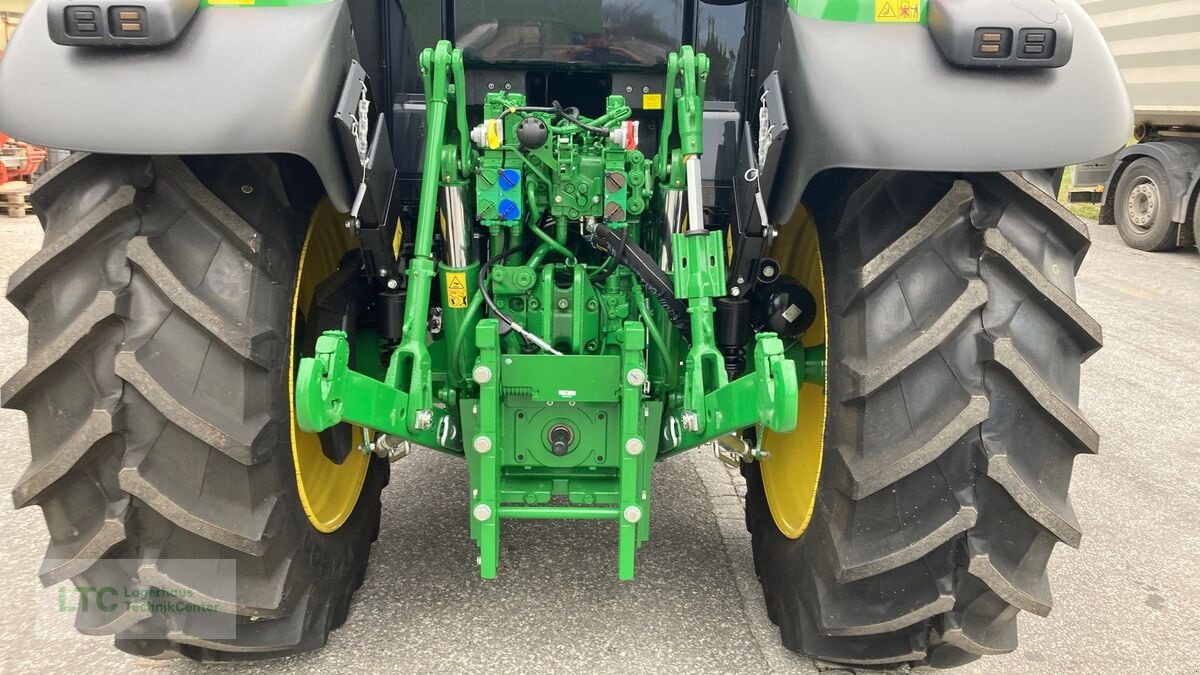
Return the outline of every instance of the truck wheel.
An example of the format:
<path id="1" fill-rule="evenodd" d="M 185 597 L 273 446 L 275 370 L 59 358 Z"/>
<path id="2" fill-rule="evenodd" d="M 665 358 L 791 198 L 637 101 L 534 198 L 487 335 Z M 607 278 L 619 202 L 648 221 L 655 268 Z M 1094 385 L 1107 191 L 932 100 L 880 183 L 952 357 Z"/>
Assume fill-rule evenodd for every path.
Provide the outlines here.
<path id="1" fill-rule="evenodd" d="M 1052 198 L 1051 173 L 972 175 L 959 178 L 917 173 L 828 174 L 808 194 L 832 196 L 780 233 L 772 253 L 792 276 L 804 280 L 805 272 L 783 261 L 820 259 L 824 287 L 814 328 L 828 335 L 804 336 L 803 345 L 824 342 L 828 366 L 824 397 L 801 397 L 800 420 L 823 425 L 823 435 L 766 435 L 767 460 L 743 467 L 747 480 L 746 519 L 769 614 L 787 647 L 827 661 L 854 664 L 924 663 L 946 667 L 1017 647 L 1016 618 L 1021 609 L 1044 617 L 1052 607 L 1046 564 L 1056 542 L 1079 545 L 1080 529 L 1067 494 L 1074 456 L 1097 451 L 1097 435 L 1078 413 L 1080 363 L 1100 346 L 1100 328 L 1075 302 L 1074 275 L 1090 243 L 1084 226 Z M 787 250 L 805 242 L 819 249 L 808 253 Z M 819 482 L 809 487 L 805 477 L 819 474 Z"/>
<path id="2" fill-rule="evenodd" d="M 1193 242 L 1200 252 L 1200 192 L 1198 192 L 1194 199 L 1194 207 L 1192 216 L 1193 230 Z"/>
<path id="3" fill-rule="evenodd" d="M 1114 203 L 1115 220 L 1119 234 L 1127 246 L 1144 251 L 1163 251 L 1172 249 L 1178 246 L 1179 225 L 1170 220 L 1173 209 L 1167 179 L 1161 166 L 1155 159 L 1144 157 L 1135 161 L 1126 168 L 1118 182 Z"/>
<path id="4" fill-rule="evenodd" d="M 138 158 L 78 154 L 51 171 L 30 197 L 45 229 L 44 248 L 10 277 L 8 297 L 29 319 L 28 361 L 3 388 L 4 405 L 27 413 L 33 462 L 13 491 L 16 506 L 40 505 L 52 538 L 39 574 L 46 586 L 70 579 L 78 587 L 113 587 L 120 593 L 165 592 L 209 605 L 213 612 L 159 612 L 153 605 L 121 603 L 113 610 L 80 602 L 75 625 L 85 634 L 115 635 L 118 648 L 142 656 L 182 655 L 203 661 L 272 657 L 318 648 L 347 615 L 351 594 L 361 585 L 380 516 L 380 491 L 387 479 L 387 464 L 362 457 L 343 474 L 328 473 L 328 498 L 311 482 L 303 504 L 296 470 L 305 440 L 290 420 L 293 340 L 307 310 L 297 289 L 320 279 L 298 278 L 302 264 L 318 268 L 305 241 L 329 230 L 311 207 L 292 207 L 278 165 L 267 158 Z M 338 498 L 349 507 L 322 527 L 305 509 Z"/>

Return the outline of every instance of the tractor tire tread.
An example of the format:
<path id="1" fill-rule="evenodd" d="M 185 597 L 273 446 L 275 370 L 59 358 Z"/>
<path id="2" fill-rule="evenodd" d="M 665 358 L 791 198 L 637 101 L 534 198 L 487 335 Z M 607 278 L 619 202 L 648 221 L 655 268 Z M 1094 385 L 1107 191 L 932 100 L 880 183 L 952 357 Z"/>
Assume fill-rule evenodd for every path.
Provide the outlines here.
<path id="1" fill-rule="evenodd" d="M 77 153 L 47 174 L 30 196 L 45 231 L 44 248 L 12 276 L 7 297 L 30 319 L 27 363 L 1 388 L 5 405 L 27 413 L 32 460 L 13 492 L 15 506 L 41 505 L 51 538 L 40 572 L 42 582 L 180 591 L 217 606 L 218 613 L 171 616 L 127 607 L 113 613 L 83 607 L 76 615 L 76 627 L 85 634 L 114 636 L 119 649 L 154 659 L 181 655 L 206 662 L 277 657 L 318 648 L 348 617 L 350 596 L 364 581 L 370 545 L 379 532 L 380 491 L 387 481 L 387 464 L 373 459 L 358 505 L 345 525 L 331 536 L 315 532 L 300 506 L 293 475 L 285 368 L 293 283 L 308 216 L 289 206 L 277 164 L 267 157 L 208 158 L 118 157 Z M 234 639 L 208 639 L 220 620 L 237 627 Z"/>
<path id="2" fill-rule="evenodd" d="M 812 206 L 820 232 L 827 288 L 829 374 L 826 461 L 812 522 L 800 540 L 789 540 L 774 526 L 756 464 L 747 466 L 746 522 L 769 613 L 787 647 L 827 661 L 866 666 L 906 662 L 948 667 L 1017 647 L 1016 617 L 1022 610 L 1045 616 L 1053 605 L 1045 566 L 1056 542 L 1079 545 L 1079 524 L 1066 494 L 1075 455 L 1096 453 L 1099 437 L 1078 411 L 1079 365 L 1101 346 L 1101 329 L 1075 301 L 1074 277 L 1090 244 L 1086 227 L 1053 199 L 1050 172 L 952 176 L 887 171 L 838 176 L 841 197 Z"/>

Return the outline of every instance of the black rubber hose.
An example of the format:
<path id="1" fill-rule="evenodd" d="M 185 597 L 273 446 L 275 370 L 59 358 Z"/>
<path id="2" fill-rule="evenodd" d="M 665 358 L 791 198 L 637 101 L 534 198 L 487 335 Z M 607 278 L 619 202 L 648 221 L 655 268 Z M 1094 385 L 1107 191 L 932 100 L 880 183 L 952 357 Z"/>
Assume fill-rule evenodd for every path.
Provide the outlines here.
<path id="1" fill-rule="evenodd" d="M 645 251 L 604 224 L 597 224 L 593 231 L 595 236 L 603 245 L 607 252 L 617 258 L 618 262 L 630 268 L 645 287 L 646 291 L 662 306 L 671 322 L 686 339 L 690 340 L 690 326 L 686 305 L 674 295 L 672 281 Z"/>
<path id="2" fill-rule="evenodd" d="M 559 102 L 556 100 L 551 103 L 557 116 L 591 133 L 602 136 L 609 136 L 609 130 L 603 127 L 593 125 L 582 122 L 577 115 L 563 108 Z"/>
<path id="3" fill-rule="evenodd" d="M 518 252 L 526 250 L 531 247 L 536 240 L 529 237 L 525 242 L 511 247 L 488 258 L 481 266 L 478 279 L 480 293 L 485 304 L 495 316 L 511 326 L 517 325 L 512 318 L 501 311 L 495 303 L 488 289 L 488 277 L 493 266 Z M 528 339 L 522 330 L 517 331 L 524 342 L 528 343 Z M 539 227 L 539 223 L 531 223 L 530 227 Z"/>

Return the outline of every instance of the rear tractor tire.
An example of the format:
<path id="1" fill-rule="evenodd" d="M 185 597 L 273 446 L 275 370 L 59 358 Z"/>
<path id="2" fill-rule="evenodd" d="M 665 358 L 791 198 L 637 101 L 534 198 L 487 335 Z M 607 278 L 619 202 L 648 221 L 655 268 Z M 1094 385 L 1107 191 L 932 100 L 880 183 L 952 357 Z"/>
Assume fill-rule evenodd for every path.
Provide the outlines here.
<path id="1" fill-rule="evenodd" d="M 811 522 L 797 540 L 783 535 L 764 486 L 767 465 L 747 464 L 746 519 L 769 614 L 788 648 L 828 661 L 863 665 L 910 663 L 950 666 L 1017 648 L 1017 616 L 1023 611 L 1045 617 L 1052 605 L 1046 562 L 1057 542 L 1078 546 L 1081 532 L 1067 493 L 1076 454 L 1097 452 L 1098 436 L 1078 412 L 1080 363 L 1101 345 L 1100 327 L 1075 302 L 1074 276 L 1090 243 L 1085 226 L 1055 201 L 1051 173 L 945 176 L 916 173 L 831 174 L 808 194 L 837 196 L 811 205 L 824 269 L 828 370 L 823 458 Z M 772 461 L 789 449 L 772 447 L 770 435 L 764 442 Z"/>
<path id="2" fill-rule="evenodd" d="M 69 580 L 79 587 L 111 587 L 138 592 L 167 591 L 217 606 L 216 614 L 164 613 L 131 605 L 110 612 L 81 602 L 75 625 L 85 634 L 114 635 L 119 648 L 142 657 L 181 655 L 213 661 L 275 657 L 318 648 L 347 617 L 351 594 L 362 584 L 380 516 L 379 492 L 387 479 L 387 465 L 374 461 L 342 526 L 326 535 L 312 525 L 299 499 L 293 460 L 289 392 L 294 289 L 312 207 L 292 207 L 278 164 L 264 157 L 178 159 L 77 155 L 50 172 L 30 197 L 45 229 L 44 248 L 9 278 L 8 298 L 29 318 L 28 362 L 3 388 L 4 405 L 27 413 L 33 462 L 13 491 L 16 507 L 41 506 L 52 538 L 39 575 L 46 586 Z"/>

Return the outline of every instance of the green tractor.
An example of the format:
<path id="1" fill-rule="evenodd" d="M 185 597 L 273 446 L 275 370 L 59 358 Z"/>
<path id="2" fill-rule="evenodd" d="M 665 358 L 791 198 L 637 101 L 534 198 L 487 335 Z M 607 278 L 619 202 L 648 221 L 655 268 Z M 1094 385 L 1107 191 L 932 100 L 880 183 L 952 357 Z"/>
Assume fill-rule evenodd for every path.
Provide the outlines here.
<path id="1" fill-rule="evenodd" d="M 1076 304 L 1074 278 L 1089 244 L 1086 227 L 1055 202 L 1061 167 L 1107 154 L 1124 143 L 1132 118 L 1120 77 L 1097 29 L 1072 0 L 402 0 L 38 0 L 0 63 L 0 129 L 30 143 L 77 151 L 47 175 L 30 197 L 45 229 L 44 248 L 10 278 L 7 297 L 29 318 L 28 362 L 3 387 L 4 404 L 28 414 L 32 463 L 14 490 L 15 506 L 41 506 L 52 536 L 40 580 L 184 599 L 187 603 L 81 603 L 76 625 L 134 654 L 220 661 L 281 656 L 318 648 L 341 623 L 367 571 L 391 464 L 418 448 L 462 458 L 471 483 L 462 519 L 446 525 L 477 542 L 480 576 L 504 574 L 501 523 L 512 519 L 613 521 L 613 581 L 633 579 L 637 549 L 651 543 L 651 471 L 657 462 L 700 447 L 741 468 L 747 484 L 746 521 L 769 613 L 788 648 L 836 663 L 953 665 L 1016 648 L 1016 615 L 1051 611 L 1047 559 L 1058 541 L 1077 547 L 1081 532 L 1067 493 L 1074 458 L 1099 442 L 1078 409 L 1080 363 L 1101 345 L 1100 327 Z"/>

